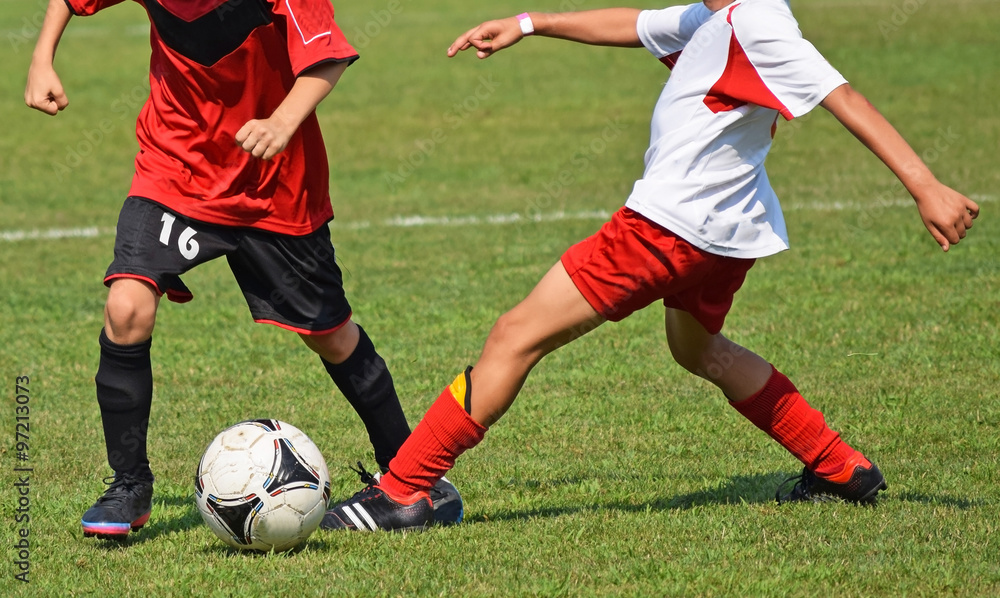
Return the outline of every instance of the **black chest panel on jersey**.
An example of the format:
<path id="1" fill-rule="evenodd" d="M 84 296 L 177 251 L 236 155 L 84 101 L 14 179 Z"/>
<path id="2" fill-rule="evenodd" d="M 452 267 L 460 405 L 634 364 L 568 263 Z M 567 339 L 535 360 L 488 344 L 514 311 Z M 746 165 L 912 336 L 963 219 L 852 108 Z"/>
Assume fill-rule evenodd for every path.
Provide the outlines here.
<path id="1" fill-rule="evenodd" d="M 170 12 L 156 0 L 143 0 L 157 33 L 166 46 L 179 54 L 208 68 L 241 46 L 257 27 L 268 25 L 272 22 L 271 14 L 265 0 L 227 0 L 214 9 L 192 21 L 188 22 Z"/>

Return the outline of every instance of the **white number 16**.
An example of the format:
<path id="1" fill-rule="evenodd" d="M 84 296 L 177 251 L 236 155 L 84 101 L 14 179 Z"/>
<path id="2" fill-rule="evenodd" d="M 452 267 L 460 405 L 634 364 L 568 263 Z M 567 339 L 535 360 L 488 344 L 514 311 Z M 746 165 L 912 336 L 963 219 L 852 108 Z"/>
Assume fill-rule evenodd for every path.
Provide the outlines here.
<path id="1" fill-rule="evenodd" d="M 178 240 L 178 248 L 182 256 L 188 260 L 192 260 L 198 255 L 199 249 L 199 243 L 193 239 L 196 231 L 190 227 L 186 227 L 180 234 Z M 171 231 L 176 218 L 175 216 L 169 213 L 164 213 L 161 219 L 163 223 L 163 227 L 160 234 L 159 241 L 164 245 L 169 245 Z"/>

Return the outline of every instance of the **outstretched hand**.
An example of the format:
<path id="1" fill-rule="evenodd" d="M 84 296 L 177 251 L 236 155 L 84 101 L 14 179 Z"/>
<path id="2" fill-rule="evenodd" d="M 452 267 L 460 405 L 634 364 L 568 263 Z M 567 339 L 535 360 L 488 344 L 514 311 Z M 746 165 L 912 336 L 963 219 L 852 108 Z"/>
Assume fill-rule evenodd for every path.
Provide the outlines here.
<path id="1" fill-rule="evenodd" d="M 448 49 L 448 56 L 453 57 L 460 51 L 466 50 L 472 47 L 476 48 L 478 58 L 484 59 L 504 48 L 514 45 L 523 38 L 520 25 L 515 17 L 485 22 L 471 29 L 457 38 Z"/>
<path id="2" fill-rule="evenodd" d="M 951 247 L 965 238 L 968 230 L 973 227 L 973 220 L 979 216 L 979 207 L 975 202 L 958 192 L 940 183 L 936 183 L 933 187 L 914 193 L 920 215 L 926 228 L 945 252 Z"/>

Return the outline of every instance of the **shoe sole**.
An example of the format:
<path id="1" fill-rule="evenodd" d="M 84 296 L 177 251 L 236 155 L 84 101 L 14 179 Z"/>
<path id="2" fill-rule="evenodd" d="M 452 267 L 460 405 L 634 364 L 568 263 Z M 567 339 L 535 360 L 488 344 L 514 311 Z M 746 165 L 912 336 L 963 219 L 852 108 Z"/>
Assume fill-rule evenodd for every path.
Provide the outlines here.
<path id="1" fill-rule="evenodd" d="M 402 528 L 397 528 L 390 530 L 379 529 L 375 530 L 371 530 L 366 527 L 362 528 L 345 526 L 341 526 L 333 527 L 325 526 L 321 523 L 319 529 L 327 531 L 333 531 L 366 532 L 383 532 L 398 533 L 421 532 L 426 531 L 434 525 L 434 523 L 418 526 L 414 526 Z"/>
<path id="2" fill-rule="evenodd" d="M 863 496 L 859 498 L 849 498 L 835 494 L 829 493 L 820 493 L 814 494 L 811 498 L 801 502 L 811 502 L 815 503 L 830 502 L 841 502 L 849 504 L 873 506 L 877 503 L 877 496 L 880 491 L 887 489 L 887 485 L 884 480 Z M 798 502 L 800 501 L 785 501 L 788 502 Z"/>
<path id="3" fill-rule="evenodd" d="M 119 523 L 93 523 L 82 521 L 83 533 L 84 537 L 95 537 L 102 540 L 124 540 L 130 532 L 134 532 L 140 529 L 148 522 L 151 512 L 148 512 L 129 524 Z"/>

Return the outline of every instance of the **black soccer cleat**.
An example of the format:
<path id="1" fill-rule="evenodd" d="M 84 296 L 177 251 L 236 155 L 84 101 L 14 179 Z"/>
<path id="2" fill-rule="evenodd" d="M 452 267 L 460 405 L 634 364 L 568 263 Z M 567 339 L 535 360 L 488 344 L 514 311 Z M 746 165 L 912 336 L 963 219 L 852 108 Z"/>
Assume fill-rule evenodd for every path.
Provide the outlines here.
<path id="1" fill-rule="evenodd" d="M 151 511 L 153 488 L 153 478 L 120 473 L 111 478 L 107 478 L 103 481 L 110 486 L 83 516 L 81 521 L 85 537 L 96 537 L 101 539 L 124 540 L 131 531 L 135 531 L 143 527 L 149 518 Z"/>
<path id="2" fill-rule="evenodd" d="M 378 485 L 380 474 L 372 475 L 367 472 L 359 461 L 357 472 L 367 486 L 349 499 L 327 510 L 320 524 L 320 528 L 330 530 L 343 529 L 355 531 L 422 531 L 434 524 L 434 513 L 432 501 L 428 495 L 415 495 L 413 503 L 405 504 L 392 499 Z"/>
<path id="3" fill-rule="evenodd" d="M 355 531 L 423 531 L 433 524 L 433 507 L 429 496 L 416 495 L 416 500 L 409 505 L 393 500 L 377 485 L 373 484 L 358 492 L 351 498 L 328 510 L 321 522 L 320 527 L 327 530 L 343 529 Z"/>
<path id="4" fill-rule="evenodd" d="M 868 468 L 860 462 L 854 466 L 852 476 L 845 482 L 838 483 L 820 477 L 805 468 L 801 475 L 790 478 L 781 484 L 776 492 L 775 498 L 780 505 L 786 502 L 815 502 L 842 501 L 856 504 L 875 505 L 878 492 L 887 488 L 885 480 L 877 466 L 872 462 Z M 782 495 L 782 489 L 792 480 L 796 481 L 790 492 Z"/>
<path id="5" fill-rule="evenodd" d="M 458 490 L 446 477 L 442 477 L 429 491 L 434 511 L 434 523 L 440 525 L 452 525 L 460 523 L 464 517 L 464 503 Z M 377 484 L 381 478 L 381 473 L 370 474 L 365 469 L 362 463 L 358 462 L 358 469 L 351 469 L 360 475 L 363 484 Z"/>

